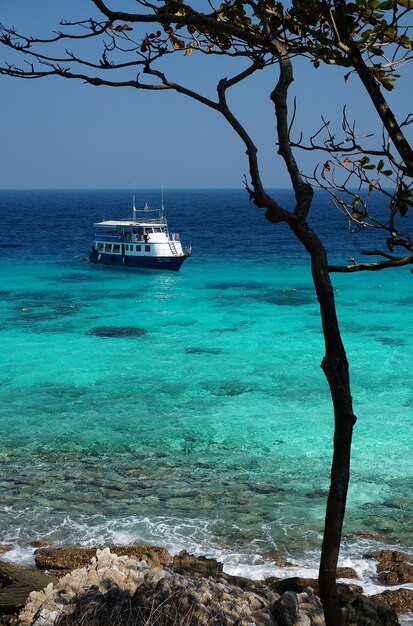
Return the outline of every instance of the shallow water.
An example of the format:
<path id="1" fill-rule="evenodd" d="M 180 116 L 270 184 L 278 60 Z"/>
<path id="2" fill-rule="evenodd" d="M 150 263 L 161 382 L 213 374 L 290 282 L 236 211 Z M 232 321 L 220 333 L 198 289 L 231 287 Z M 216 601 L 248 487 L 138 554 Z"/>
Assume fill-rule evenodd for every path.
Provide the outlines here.
<path id="1" fill-rule="evenodd" d="M 332 413 L 327 386 L 320 368 L 323 346 L 318 310 L 305 253 L 285 230 L 270 226 L 246 201 L 243 192 L 167 192 L 167 214 L 172 230 L 180 229 L 185 243 L 192 239 L 194 254 L 178 273 L 134 271 L 93 266 L 86 261 L 92 222 L 100 218 L 120 217 L 129 210 L 129 192 L 0 192 L 1 214 L 6 228 L 0 241 L 0 334 L 1 340 L 0 401 L 0 542 L 17 545 L 10 558 L 28 558 L 27 541 L 46 537 L 55 544 L 149 542 L 219 557 L 229 572 L 258 576 L 277 573 L 270 556 L 279 549 L 306 574 L 316 572 L 331 457 Z M 360 559 L 368 549 L 389 545 L 412 549 L 412 429 L 411 328 L 413 299 L 409 269 L 333 277 L 339 316 L 350 363 L 355 411 L 359 418 L 354 433 L 352 474 L 341 561 L 356 566 L 365 580 L 371 579 L 370 565 Z M 337 215 L 326 224 L 323 211 L 333 211 L 320 197 L 314 220 L 336 260 L 344 261 L 367 242 L 351 238 Z M 157 194 L 149 191 L 143 198 L 155 203 Z M 364 536 L 374 530 L 381 539 Z"/>

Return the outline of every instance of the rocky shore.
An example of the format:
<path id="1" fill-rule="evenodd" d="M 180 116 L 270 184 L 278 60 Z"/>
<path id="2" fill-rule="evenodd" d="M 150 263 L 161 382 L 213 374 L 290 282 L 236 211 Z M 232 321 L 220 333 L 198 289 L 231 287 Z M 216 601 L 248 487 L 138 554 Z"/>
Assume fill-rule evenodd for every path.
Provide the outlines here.
<path id="1" fill-rule="evenodd" d="M 298 578 L 254 580 L 224 574 L 222 564 L 215 560 L 193 556 L 184 551 L 173 557 L 162 547 L 133 545 L 98 548 L 69 547 L 65 548 L 38 547 L 35 552 L 36 567 L 27 568 L 0 560 L 0 624 L 26 626 L 125 626 L 138 625 L 153 626 L 324 626 L 324 618 L 316 580 Z M 375 596 L 366 597 L 355 579 L 353 584 L 339 583 L 339 596 L 348 626 L 399 626 L 398 614 L 413 613 L 413 589 L 389 589 Z M 384 550 L 370 553 L 364 557 L 376 561 L 377 581 L 384 585 L 398 585 L 413 582 L 413 557 L 398 551 Z M 338 573 L 347 578 L 355 578 L 355 572 L 347 569 Z"/>

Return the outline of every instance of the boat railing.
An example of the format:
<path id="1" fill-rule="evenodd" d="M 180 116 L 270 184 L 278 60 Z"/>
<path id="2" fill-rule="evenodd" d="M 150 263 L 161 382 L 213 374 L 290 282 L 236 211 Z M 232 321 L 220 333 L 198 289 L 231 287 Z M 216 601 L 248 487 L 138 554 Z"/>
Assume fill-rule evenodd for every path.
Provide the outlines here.
<path id="1" fill-rule="evenodd" d="M 102 233 L 96 232 L 95 231 L 94 238 L 101 239 L 109 241 L 121 241 L 123 237 L 119 234 L 115 233 Z"/>
<path id="2" fill-rule="evenodd" d="M 166 222 L 165 218 L 158 217 L 160 218 L 135 218 L 125 217 L 127 218 L 123 218 L 119 221 L 124 222 L 128 222 L 127 226 L 138 226 L 142 224 L 160 224 L 164 225 Z"/>

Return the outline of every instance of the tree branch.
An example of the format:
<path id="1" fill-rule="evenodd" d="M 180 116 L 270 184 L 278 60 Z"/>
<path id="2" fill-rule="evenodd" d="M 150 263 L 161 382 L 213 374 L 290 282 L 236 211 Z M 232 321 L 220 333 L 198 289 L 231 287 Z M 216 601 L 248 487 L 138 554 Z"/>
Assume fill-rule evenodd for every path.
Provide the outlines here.
<path id="1" fill-rule="evenodd" d="M 343 7 L 344 0 L 335 0 L 336 18 L 337 25 L 341 38 L 345 43 L 349 50 L 348 54 L 352 61 L 352 63 L 364 86 L 386 129 L 402 159 L 407 173 L 413 177 L 413 151 L 409 143 L 406 139 L 379 87 L 368 67 L 366 66 L 359 49 L 353 40 L 349 32 L 345 13 Z"/>
<path id="2" fill-rule="evenodd" d="M 213 14 L 209 15 L 205 15 L 196 11 L 190 6 L 180 2 L 180 8 L 183 14 L 179 15 L 171 13 L 161 12 L 159 8 L 155 8 L 155 12 L 144 14 L 132 13 L 121 11 L 113 11 L 107 7 L 105 3 L 101 0 L 91 0 L 95 5 L 111 22 L 120 21 L 135 23 L 174 23 L 178 25 L 192 25 L 214 29 L 225 32 L 249 44 L 261 46 L 265 45 L 265 39 L 258 34 L 240 27 L 234 25 L 227 21 L 219 22 Z"/>
<path id="3" fill-rule="evenodd" d="M 372 263 L 356 263 L 346 266 L 329 265 L 328 270 L 330 273 L 335 272 L 348 273 L 362 271 L 376 271 L 391 268 L 404 266 L 409 264 L 413 264 L 413 254 L 411 254 L 401 258 L 394 258 L 391 260 L 374 262 Z"/>
<path id="4" fill-rule="evenodd" d="M 312 186 L 305 182 L 299 170 L 290 146 L 289 133 L 287 99 L 288 88 L 293 81 L 292 65 L 288 54 L 288 50 L 286 45 L 275 39 L 270 43 L 278 59 L 280 67 L 280 76 L 276 86 L 270 96 L 274 104 L 277 123 L 277 130 L 279 146 L 279 153 L 283 158 L 285 162 L 295 191 L 296 205 L 294 214 L 305 221 L 312 203 L 313 193 Z"/>

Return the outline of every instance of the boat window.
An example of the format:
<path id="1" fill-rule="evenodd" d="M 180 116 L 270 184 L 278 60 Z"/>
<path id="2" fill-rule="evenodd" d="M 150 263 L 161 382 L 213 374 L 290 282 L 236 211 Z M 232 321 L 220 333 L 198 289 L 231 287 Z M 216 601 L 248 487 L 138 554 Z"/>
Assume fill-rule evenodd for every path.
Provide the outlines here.
<path id="1" fill-rule="evenodd" d="M 136 251 L 141 251 L 141 245 L 136 245 Z"/>
<path id="2" fill-rule="evenodd" d="M 150 251 L 151 247 L 150 245 L 145 245 L 145 251 L 148 252 Z"/>
<path id="3" fill-rule="evenodd" d="M 154 233 L 159 233 L 163 232 L 163 229 L 159 227 L 154 227 L 153 230 Z"/>
<path id="4" fill-rule="evenodd" d="M 111 244 L 105 244 L 105 252 L 111 252 L 112 246 Z"/>
<path id="5" fill-rule="evenodd" d="M 103 251 L 104 245 L 103 243 L 99 243 L 98 245 L 98 249 L 99 251 Z"/>
<path id="6" fill-rule="evenodd" d="M 145 230 L 147 234 L 150 233 L 154 232 L 154 229 L 151 227 L 147 227 Z"/>
<path id="7" fill-rule="evenodd" d="M 119 244 L 115 244 L 113 247 L 113 252 L 115 253 L 119 253 L 120 251 L 120 246 Z"/>
<path id="8" fill-rule="evenodd" d="M 128 251 L 129 251 L 129 245 L 126 244 L 125 246 L 125 250 Z"/>

